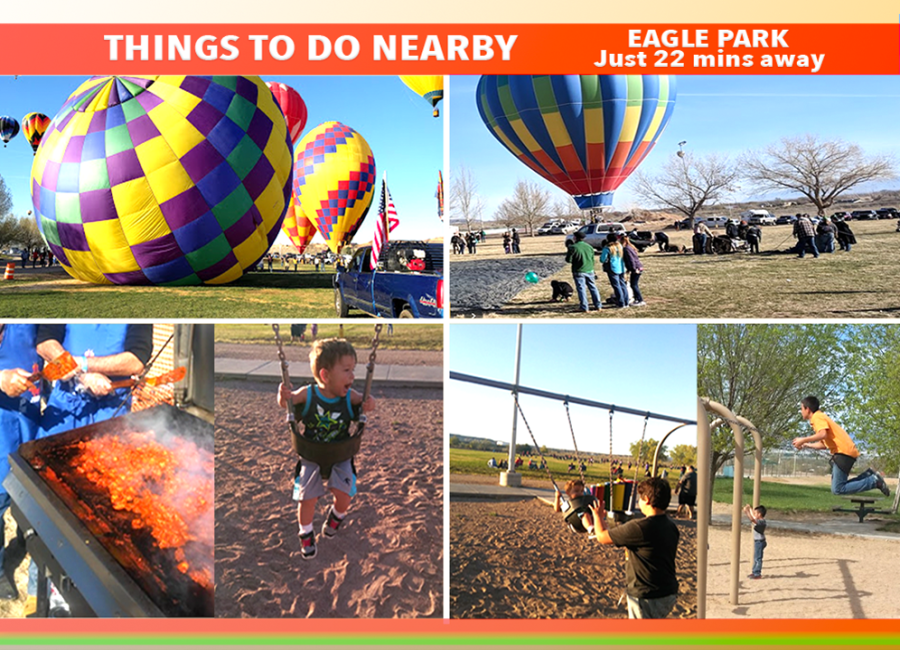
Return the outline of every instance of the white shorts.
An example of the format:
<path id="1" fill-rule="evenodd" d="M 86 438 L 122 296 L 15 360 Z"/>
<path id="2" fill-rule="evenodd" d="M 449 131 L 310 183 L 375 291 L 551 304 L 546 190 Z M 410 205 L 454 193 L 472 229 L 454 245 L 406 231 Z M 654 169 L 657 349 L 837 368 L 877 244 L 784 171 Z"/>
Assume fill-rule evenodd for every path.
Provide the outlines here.
<path id="1" fill-rule="evenodd" d="M 326 489 L 321 476 L 319 465 L 301 458 L 301 468 L 294 485 L 294 500 L 299 501 L 313 499 L 326 495 Z M 356 495 L 356 477 L 352 469 L 351 460 L 347 459 L 333 465 L 327 487 L 337 489 L 352 497 Z"/>

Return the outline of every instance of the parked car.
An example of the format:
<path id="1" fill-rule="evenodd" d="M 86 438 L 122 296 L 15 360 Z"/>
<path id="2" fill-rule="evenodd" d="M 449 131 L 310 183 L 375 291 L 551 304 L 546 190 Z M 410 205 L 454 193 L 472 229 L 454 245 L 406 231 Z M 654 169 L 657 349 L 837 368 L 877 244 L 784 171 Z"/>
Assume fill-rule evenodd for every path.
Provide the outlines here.
<path id="1" fill-rule="evenodd" d="M 776 221 L 776 216 L 766 210 L 752 209 L 744 211 L 740 215 L 741 219 L 746 220 L 749 224 L 762 225 L 775 225 Z"/>
<path id="2" fill-rule="evenodd" d="M 362 247 L 357 250 L 347 267 L 338 266 L 334 279 L 334 293 L 335 309 L 338 317 L 346 318 L 350 308 L 358 309 L 370 315 L 388 318 L 443 318 L 444 307 L 443 245 L 411 241 L 391 241 L 379 259 L 375 270 L 371 270 L 371 246 Z"/>
<path id="3" fill-rule="evenodd" d="M 840 211 L 833 214 L 832 217 L 836 217 L 839 220 L 847 221 L 853 218 L 851 212 Z"/>
<path id="4" fill-rule="evenodd" d="M 580 228 L 577 232 L 583 232 L 585 235 L 585 241 L 598 250 L 602 247 L 603 242 L 611 232 L 624 233 L 626 229 L 622 223 L 614 222 L 602 223 L 588 224 Z M 565 241 L 567 246 L 574 242 L 574 233 L 567 236 Z"/>
<path id="5" fill-rule="evenodd" d="M 783 215 L 776 218 L 775 225 L 788 225 L 792 224 L 796 221 L 796 217 L 793 215 Z"/>
<path id="6" fill-rule="evenodd" d="M 879 208 L 881 209 L 876 210 L 876 215 L 877 213 L 879 219 L 895 219 L 900 218 L 900 213 L 895 208 L 891 207 Z"/>
<path id="7" fill-rule="evenodd" d="M 560 227 L 564 222 L 557 219 L 555 219 L 550 221 L 546 222 L 535 230 L 535 235 L 540 235 L 555 234 L 553 232 L 554 228 Z"/>
<path id="8" fill-rule="evenodd" d="M 877 220 L 878 216 L 876 212 L 872 210 L 859 210 L 851 212 L 853 220 Z"/>

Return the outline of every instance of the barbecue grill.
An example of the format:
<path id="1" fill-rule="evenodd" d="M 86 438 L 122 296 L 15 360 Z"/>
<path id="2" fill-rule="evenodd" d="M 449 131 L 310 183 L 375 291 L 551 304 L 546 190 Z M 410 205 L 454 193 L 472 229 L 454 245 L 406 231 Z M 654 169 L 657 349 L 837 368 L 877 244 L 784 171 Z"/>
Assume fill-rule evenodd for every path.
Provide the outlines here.
<path id="1" fill-rule="evenodd" d="M 50 577 L 70 606 L 72 616 L 130 617 L 191 616 L 212 616 L 214 600 L 213 561 L 213 426 L 170 405 L 162 405 L 20 445 L 19 451 L 10 455 L 11 472 L 4 483 L 12 499 L 12 512 L 41 575 Z M 38 614 L 47 614 L 48 606 L 46 580 L 38 580 Z"/>

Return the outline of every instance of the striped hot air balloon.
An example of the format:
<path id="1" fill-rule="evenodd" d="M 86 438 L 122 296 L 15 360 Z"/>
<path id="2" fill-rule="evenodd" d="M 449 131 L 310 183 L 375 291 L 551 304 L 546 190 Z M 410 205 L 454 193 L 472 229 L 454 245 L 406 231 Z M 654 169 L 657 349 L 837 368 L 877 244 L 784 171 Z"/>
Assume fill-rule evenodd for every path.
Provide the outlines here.
<path id="1" fill-rule="evenodd" d="M 294 246 L 297 248 L 298 254 L 302 254 L 314 236 L 315 236 L 316 230 L 312 223 L 303 212 L 295 196 L 292 195 L 292 199 L 290 204 L 282 226 L 282 230 L 288 237 Z"/>
<path id="2" fill-rule="evenodd" d="M 51 121 L 49 117 L 41 113 L 33 112 L 22 118 L 22 130 L 24 135 L 32 147 L 36 155 L 37 151 L 43 136 L 49 127 Z"/>
<path id="3" fill-rule="evenodd" d="M 291 87 L 279 82 L 267 82 L 266 84 L 278 103 L 285 117 L 286 124 L 289 131 L 292 143 L 296 144 L 300 137 L 307 121 L 307 107 L 300 94 Z"/>
<path id="4" fill-rule="evenodd" d="M 421 96 L 434 107 L 433 116 L 438 117 L 440 111 L 436 108 L 438 103 L 443 97 L 443 75 L 400 75 L 400 79 L 412 90 Z"/>
<path id="5" fill-rule="evenodd" d="M 326 122 L 310 130 L 295 147 L 294 172 L 294 193 L 300 208 L 322 236 L 331 250 L 336 254 L 350 241 L 362 223 L 372 202 L 376 177 L 375 161 L 368 143 L 358 132 L 338 122 Z"/>
<path id="6" fill-rule="evenodd" d="M 277 237 L 290 198 L 292 174 L 292 148 L 283 116 L 270 92 L 259 77 L 229 76 L 159 76 L 109 77 L 90 78 L 71 95 L 46 132 L 32 167 L 32 197 L 39 229 L 59 262 L 73 277 L 94 283 L 183 285 L 218 284 L 234 281 L 259 261 Z"/>
<path id="7" fill-rule="evenodd" d="M 480 115 L 493 136 L 528 167 L 572 196 L 582 210 L 612 206 L 613 193 L 647 156 L 662 133 L 674 109 L 676 92 L 674 75 L 501 75 L 481 77 L 476 92 L 477 104 Z"/>

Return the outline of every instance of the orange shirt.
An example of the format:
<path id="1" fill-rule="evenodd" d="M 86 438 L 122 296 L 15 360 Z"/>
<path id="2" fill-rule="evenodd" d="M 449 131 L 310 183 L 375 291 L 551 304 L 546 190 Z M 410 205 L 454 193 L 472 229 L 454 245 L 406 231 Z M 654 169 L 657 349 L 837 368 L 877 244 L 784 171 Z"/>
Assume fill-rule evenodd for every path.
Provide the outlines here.
<path id="1" fill-rule="evenodd" d="M 859 452 L 854 443 L 846 431 L 831 419 L 831 418 L 821 411 L 817 411 L 810 416 L 809 422 L 815 433 L 826 429 L 826 435 L 823 441 L 827 448 L 832 454 L 839 453 L 855 458 L 859 457 Z"/>

